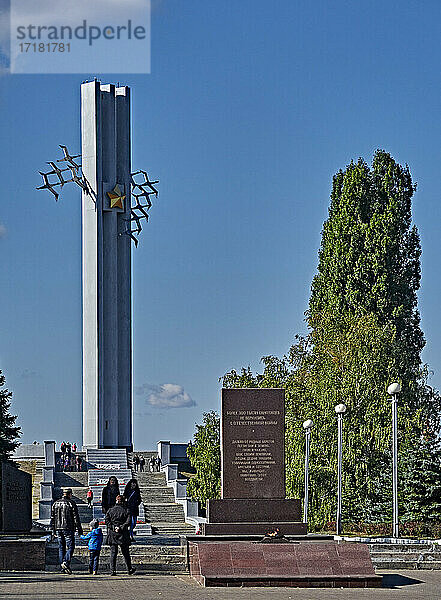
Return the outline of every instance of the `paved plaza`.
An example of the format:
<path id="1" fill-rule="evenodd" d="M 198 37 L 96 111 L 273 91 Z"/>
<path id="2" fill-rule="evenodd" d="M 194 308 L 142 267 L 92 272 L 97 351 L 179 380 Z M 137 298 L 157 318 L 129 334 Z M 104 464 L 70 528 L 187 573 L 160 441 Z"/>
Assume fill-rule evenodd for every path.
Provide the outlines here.
<path id="1" fill-rule="evenodd" d="M 137 599 L 182 600 L 298 600 L 315 600 L 356 598 L 358 600 L 393 600 L 397 599 L 436 600 L 440 599 L 441 581 L 441 571 L 400 571 L 392 574 L 384 573 L 384 587 L 380 589 L 322 589 L 262 588 L 202 588 L 188 576 L 148 575 L 122 576 L 112 577 L 107 574 L 92 576 L 83 574 L 63 575 L 56 573 L 0 573 L 0 595 L 1 599 L 22 600 L 107 600 L 111 598 L 128 600 Z"/>

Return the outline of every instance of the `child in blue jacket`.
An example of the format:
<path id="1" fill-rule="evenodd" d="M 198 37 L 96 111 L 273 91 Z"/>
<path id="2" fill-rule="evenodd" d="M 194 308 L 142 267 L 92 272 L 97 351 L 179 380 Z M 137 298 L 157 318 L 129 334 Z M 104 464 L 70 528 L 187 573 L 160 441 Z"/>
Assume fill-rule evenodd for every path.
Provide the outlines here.
<path id="1" fill-rule="evenodd" d="M 99 526 L 99 522 L 97 519 L 93 519 L 90 523 L 91 531 L 86 535 L 82 535 L 79 537 L 83 540 L 88 540 L 89 556 L 89 574 L 93 574 L 96 575 L 98 571 L 98 566 L 100 553 L 103 541 L 103 534 L 102 530 Z"/>

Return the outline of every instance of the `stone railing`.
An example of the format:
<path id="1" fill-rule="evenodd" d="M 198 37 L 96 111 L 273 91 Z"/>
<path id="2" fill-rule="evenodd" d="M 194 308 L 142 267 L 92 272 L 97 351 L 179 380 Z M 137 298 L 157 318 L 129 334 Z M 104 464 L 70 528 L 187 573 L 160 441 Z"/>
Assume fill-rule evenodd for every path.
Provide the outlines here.
<path id="1" fill-rule="evenodd" d="M 53 501 L 54 476 L 55 466 L 55 441 L 44 441 L 44 453 L 45 463 L 43 467 L 43 479 L 40 485 L 39 516 L 39 521 L 47 525 L 51 517 L 51 509 Z"/>
<path id="2" fill-rule="evenodd" d="M 198 516 L 198 502 L 191 500 L 187 495 L 187 479 L 179 478 L 178 469 L 178 464 L 166 464 L 161 469 L 165 474 L 167 485 L 173 489 L 175 498 L 175 502 L 180 504 L 183 506 L 186 522 L 192 524 L 198 529 L 201 522 L 205 522 L 206 520 Z"/>

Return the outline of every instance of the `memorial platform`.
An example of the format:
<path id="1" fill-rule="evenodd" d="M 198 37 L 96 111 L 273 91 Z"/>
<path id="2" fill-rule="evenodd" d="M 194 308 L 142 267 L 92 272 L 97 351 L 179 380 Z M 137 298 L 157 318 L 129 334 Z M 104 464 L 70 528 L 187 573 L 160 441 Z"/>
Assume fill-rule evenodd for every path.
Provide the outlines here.
<path id="1" fill-rule="evenodd" d="M 382 578 L 376 575 L 368 549 L 365 545 L 344 542 L 328 537 L 307 536 L 307 523 L 302 522 L 301 503 L 299 499 L 286 498 L 284 445 L 285 441 L 284 390 L 272 388 L 233 388 L 222 390 L 221 423 L 221 498 L 207 501 L 207 523 L 202 525 L 202 536 L 187 537 L 187 552 L 191 576 L 203 586 L 372 587 L 381 586 Z"/>
<path id="2" fill-rule="evenodd" d="M 187 538 L 190 575 L 204 587 L 222 586 L 233 587 L 242 586 L 295 587 L 329 587 L 333 588 L 350 587 L 382 587 L 382 577 L 375 574 L 368 548 L 362 544 L 335 541 L 327 538 L 308 539 L 307 536 L 269 543 L 260 541 L 204 538 Z"/>

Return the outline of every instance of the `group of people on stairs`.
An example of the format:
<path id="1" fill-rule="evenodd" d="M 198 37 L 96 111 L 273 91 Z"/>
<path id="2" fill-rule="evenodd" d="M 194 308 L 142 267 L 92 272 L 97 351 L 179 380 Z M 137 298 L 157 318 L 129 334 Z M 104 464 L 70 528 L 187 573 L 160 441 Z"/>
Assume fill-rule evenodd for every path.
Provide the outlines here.
<path id="1" fill-rule="evenodd" d="M 110 565 L 111 575 L 117 575 L 116 568 L 117 556 L 119 547 L 125 560 L 128 574 L 132 575 L 136 570 L 132 565 L 129 548 L 134 539 L 134 530 L 139 512 L 139 507 L 142 501 L 138 483 L 136 479 L 132 479 L 126 484 L 123 495 L 121 494 L 118 481 L 115 476 L 111 476 L 103 489 L 101 502 L 107 528 L 106 544 L 110 546 Z M 72 575 L 71 564 L 72 557 L 75 547 L 75 530 L 77 530 L 81 539 L 88 542 L 89 554 L 89 573 L 96 575 L 98 571 L 100 553 L 103 541 L 103 533 L 96 518 L 90 522 L 90 532 L 84 537 L 76 503 L 72 498 L 72 488 L 66 488 L 62 497 L 53 504 L 51 522 L 53 533 L 58 537 L 59 553 L 59 559 L 62 572 Z"/>

